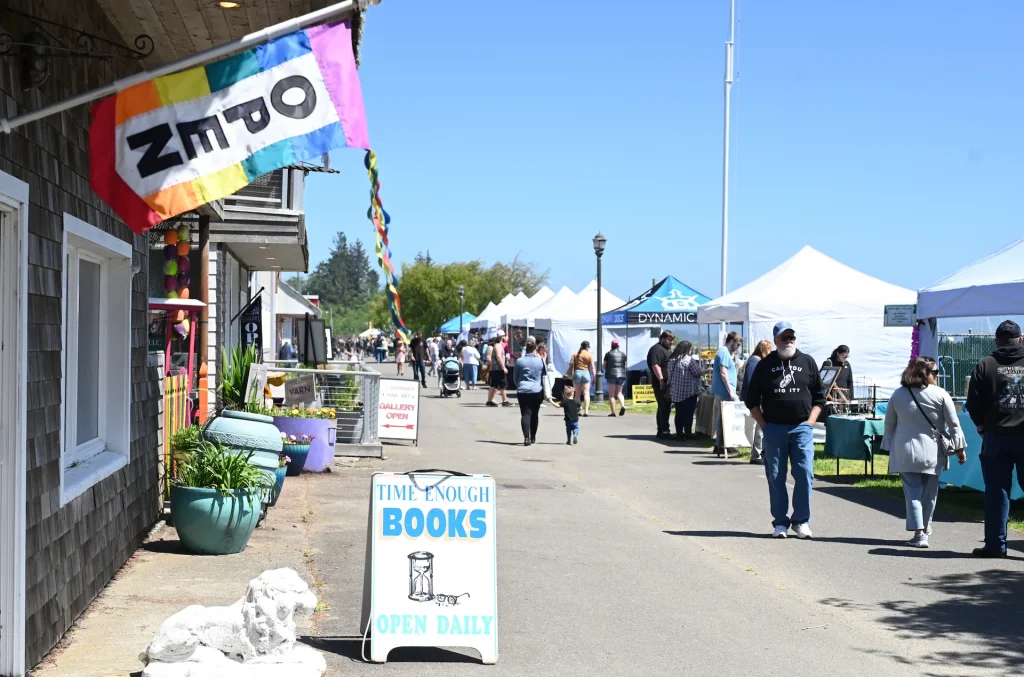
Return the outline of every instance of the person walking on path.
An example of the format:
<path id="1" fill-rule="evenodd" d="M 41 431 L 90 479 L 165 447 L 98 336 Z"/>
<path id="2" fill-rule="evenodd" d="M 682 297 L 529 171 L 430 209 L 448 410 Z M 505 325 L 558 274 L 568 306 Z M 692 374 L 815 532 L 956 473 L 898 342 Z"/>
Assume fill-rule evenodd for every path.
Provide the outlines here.
<path id="1" fill-rule="evenodd" d="M 571 356 L 570 367 L 574 389 L 574 399 L 583 404 L 581 415 L 585 417 L 589 416 L 590 398 L 590 387 L 595 375 L 594 357 L 589 351 L 590 345 L 589 341 L 583 341 L 578 351 Z"/>
<path id="2" fill-rule="evenodd" d="M 557 407 L 558 403 L 553 398 L 553 390 L 556 374 L 553 364 L 549 361 L 547 347 L 545 343 L 539 343 L 537 350 L 538 357 L 544 362 L 545 368 L 545 373 L 542 382 L 545 402 Z"/>
<path id="3" fill-rule="evenodd" d="M 429 375 L 435 375 L 436 372 L 440 380 L 440 375 L 439 369 L 440 364 L 439 359 L 438 340 L 436 337 L 428 340 L 428 357 L 430 365 Z"/>
<path id="4" fill-rule="evenodd" d="M 382 334 L 375 339 L 375 350 L 377 363 L 383 363 L 386 358 L 387 349 L 385 340 Z"/>
<path id="5" fill-rule="evenodd" d="M 721 413 L 721 402 L 727 402 L 738 401 L 737 388 L 737 372 L 735 356 L 742 344 L 742 338 L 738 332 L 730 332 L 726 337 L 725 344 L 719 349 L 713 362 L 711 380 L 711 391 L 718 401 L 718 409 Z M 720 412 L 718 417 L 716 442 L 714 452 L 728 456 L 728 449 L 723 443 L 723 417 Z"/>
<path id="6" fill-rule="evenodd" d="M 666 330 L 661 333 L 658 343 L 651 347 L 647 356 L 647 363 L 651 381 L 657 403 L 656 423 L 657 427 L 657 437 L 661 439 L 667 439 L 671 437 L 671 433 L 669 421 L 672 405 L 667 378 L 668 363 L 671 357 L 671 347 L 674 341 L 674 333 Z"/>
<path id="7" fill-rule="evenodd" d="M 521 425 L 524 438 L 524 446 L 529 446 L 536 442 L 540 414 L 539 411 L 544 398 L 542 380 L 545 373 L 545 364 L 536 353 L 537 346 L 536 341 L 533 337 L 529 337 L 525 344 L 525 354 L 515 361 L 514 375 L 521 414 Z"/>
<path id="8" fill-rule="evenodd" d="M 961 464 L 967 459 L 964 450 L 966 444 L 952 400 L 945 390 L 936 385 L 938 367 L 931 357 L 917 357 L 904 370 L 901 380 L 901 387 L 892 393 L 886 412 L 884 434 L 880 448 L 889 452 L 889 472 L 900 472 L 906 504 L 906 530 L 915 533 L 907 545 L 919 548 L 929 548 L 929 537 L 932 531 L 932 518 L 937 500 L 940 475 L 949 460 L 939 446 L 938 434 L 948 432 Z"/>
<path id="9" fill-rule="evenodd" d="M 604 365 L 605 379 L 608 389 L 608 400 L 612 418 L 616 415 L 616 400 L 619 407 L 618 415 L 623 416 L 626 412 L 623 391 L 626 380 L 627 360 L 626 354 L 619 349 L 619 341 L 613 340 L 611 344 L 611 349 L 604 357 Z"/>
<path id="10" fill-rule="evenodd" d="M 395 357 L 397 368 L 397 374 L 400 376 L 404 375 L 404 370 L 407 354 L 407 350 L 405 344 L 401 340 L 397 340 L 395 347 Z M 414 381 L 415 379 L 415 368 L 414 370 Z"/>
<path id="11" fill-rule="evenodd" d="M 410 347 L 412 352 L 413 366 L 413 379 L 419 378 L 422 387 L 426 388 L 426 364 L 428 357 L 426 342 L 423 338 L 422 333 L 417 333 L 416 337 L 412 340 Z"/>
<path id="12" fill-rule="evenodd" d="M 749 389 L 749 385 L 758 363 L 772 351 L 771 343 L 766 340 L 762 340 L 758 343 L 744 367 L 743 382 L 740 398 L 744 402 Z M 750 464 L 763 465 L 763 431 L 761 427 L 755 424 L 752 441 Z"/>
<path id="13" fill-rule="evenodd" d="M 507 390 L 508 370 L 506 365 L 504 349 L 504 336 L 495 339 L 489 353 L 488 369 L 489 373 L 489 391 L 486 406 L 497 408 L 498 404 L 494 401 L 496 394 L 500 392 L 502 400 L 501 406 L 512 406 L 507 397 Z"/>
<path id="14" fill-rule="evenodd" d="M 465 384 L 467 390 L 473 390 L 476 388 L 477 372 L 480 362 L 480 355 L 475 347 L 467 343 L 463 342 L 461 352 Z"/>
<path id="15" fill-rule="evenodd" d="M 574 389 L 567 385 L 564 388 L 562 403 L 563 413 L 567 438 L 566 445 L 578 444 L 579 429 L 580 404 L 574 397 Z"/>
<path id="16" fill-rule="evenodd" d="M 775 538 L 785 538 L 790 527 L 800 539 L 812 538 L 809 524 L 811 517 L 810 502 L 813 479 L 813 428 L 825 402 L 820 373 L 812 357 L 797 350 L 795 330 L 789 322 L 781 321 L 773 328 L 776 350 L 760 361 L 751 380 L 746 403 L 751 415 L 764 432 L 764 459 Z M 793 515 L 789 515 L 790 500 L 786 482 L 788 473 L 787 462 L 791 462 L 795 487 L 793 493 Z"/>
<path id="17" fill-rule="evenodd" d="M 1018 484 L 1024 489 L 1024 349 L 1019 325 L 1008 319 L 999 325 L 995 334 L 996 350 L 977 364 L 971 376 L 965 408 L 983 440 L 980 458 L 985 486 L 985 546 L 972 551 L 976 557 L 995 558 L 1006 556 L 1006 538 L 1013 471 L 1016 467 Z"/>
<path id="18" fill-rule="evenodd" d="M 668 364 L 668 379 L 670 399 L 675 407 L 675 420 L 676 438 L 681 441 L 692 439 L 692 425 L 698 397 L 702 389 L 702 380 L 703 370 L 700 362 L 691 356 L 692 344 L 687 341 L 681 341 L 676 347 Z"/>

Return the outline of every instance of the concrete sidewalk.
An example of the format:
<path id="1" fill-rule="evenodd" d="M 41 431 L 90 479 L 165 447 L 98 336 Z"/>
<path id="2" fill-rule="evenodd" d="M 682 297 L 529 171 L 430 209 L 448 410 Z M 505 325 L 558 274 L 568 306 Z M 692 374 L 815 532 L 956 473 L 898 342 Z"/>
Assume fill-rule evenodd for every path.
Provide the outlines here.
<path id="1" fill-rule="evenodd" d="M 248 580 L 264 569 L 290 565 L 315 587 L 323 605 L 303 632 L 304 641 L 326 653 L 330 675 L 459 675 L 485 672 L 489 675 L 783 675 L 791 677 L 830 675 L 1024 675 L 1024 646 L 1018 638 L 1023 619 L 1024 569 L 1019 558 L 983 562 L 967 556 L 982 535 L 981 524 L 940 513 L 930 551 L 906 549 L 901 500 L 819 480 L 812 500 L 814 541 L 772 540 L 764 469 L 738 461 L 716 459 L 707 451 L 653 439 L 653 416 L 608 417 L 602 413 L 583 419 L 580 445 L 566 447 L 560 410 L 544 408 L 537 446 L 522 447 L 518 408 L 484 408 L 485 390 L 443 400 L 430 388 L 423 395 L 420 445 L 387 445 L 387 460 L 338 460 L 330 474 L 289 479 L 280 503 L 242 555 L 214 558 L 179 554 L 173 529 L 164 530 L 126 567 L 38 674 L 96 677 L 140 670 L 136 656 L 165 617 L 189 603 L 224 604 L 240 597 Z M 482 667 L 473 652 L 456 649 L 395 650 L 386 667 L 361 662 L 359 625 L 370 475 L 376 469 L 398 472 L 427 467 L 489 473 L 497 479 L 500 640 L 498 665 Z"/>

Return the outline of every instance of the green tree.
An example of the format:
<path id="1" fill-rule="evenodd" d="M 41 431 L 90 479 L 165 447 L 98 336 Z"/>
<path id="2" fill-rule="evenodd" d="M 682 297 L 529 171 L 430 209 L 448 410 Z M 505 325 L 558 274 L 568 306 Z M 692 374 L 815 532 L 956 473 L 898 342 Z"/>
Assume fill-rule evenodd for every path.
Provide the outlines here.
<path id="1" fill-rule="evenodd" d="M 344 232 L 337 232 L 330 255 L 319 263 L 302 285 L 302 293 L 319 296 L 324 315 L 336 336 L 358 333 L 366 329 L 369 321 L 371 297 L 379 291 L 380 277 L 360 239 L 350 245 Z"/>
<path id="2" fill-rule="evenodd" d="M 463 308 L 474 315 L 478 314 L 492 301 L 496 302 L 508 294 L 515 294 L 521 289 L 527 296 L 535 293 L 546 283 L 548 272 L 536 272 L 533 265 L 516 258 L 510 263 L 497 263 L 488 268 L 480 261 L 458 262 L 438 265 L 428 254 L 417 255 L 412 264 L 403 264 L 398 288 L 402 304 L 402 314 L 406 327 L 411 331 L 435 332 L 441 324 L 459 313 L 458 287 L 463 285 L 465 292 Z M 382 308 L 387 311 L 386 296 Z"/>

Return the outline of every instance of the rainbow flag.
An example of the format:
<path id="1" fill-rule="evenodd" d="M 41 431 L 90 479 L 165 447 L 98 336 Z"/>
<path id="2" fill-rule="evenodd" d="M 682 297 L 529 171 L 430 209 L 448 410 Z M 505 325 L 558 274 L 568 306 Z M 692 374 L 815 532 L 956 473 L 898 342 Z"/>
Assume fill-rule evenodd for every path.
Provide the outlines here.
<path id="1" fill-rule="evenodd" d="M 94 105 L 90 139 L 92 189 L 138 234 L 166 219 L 230 195 L 265 173 L 298 162 L 313 159 L 337 147 L 370 148 L 361 90 L 353 54 L 350 26 L 344 21 L 302 30 L 218 62 L 140 83 Z"/>

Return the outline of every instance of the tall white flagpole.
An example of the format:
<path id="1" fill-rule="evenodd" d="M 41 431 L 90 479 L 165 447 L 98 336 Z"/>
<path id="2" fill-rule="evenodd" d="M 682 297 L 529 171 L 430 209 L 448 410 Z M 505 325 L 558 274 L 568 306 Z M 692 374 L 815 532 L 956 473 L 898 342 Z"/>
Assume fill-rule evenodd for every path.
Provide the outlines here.
<path id="1" fill-rule="evenodd" d="M 735 22 L 735 0 L 730 0 L 730 24 L 729 39 L 726 43 L 726 61 L 724 87 L 724 116 L 722 213 L 721 273 L 721 294 L 724 295 L 727 291 L 728 239 L 729 178 L 730 118 L 730 101 L 734 70 Z M 725 337 L 726 324 L 723 322 L 720 328 L 719 344 L 722 345 Z"/>

